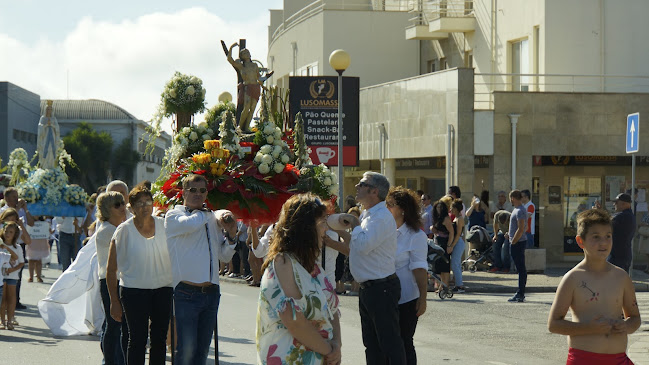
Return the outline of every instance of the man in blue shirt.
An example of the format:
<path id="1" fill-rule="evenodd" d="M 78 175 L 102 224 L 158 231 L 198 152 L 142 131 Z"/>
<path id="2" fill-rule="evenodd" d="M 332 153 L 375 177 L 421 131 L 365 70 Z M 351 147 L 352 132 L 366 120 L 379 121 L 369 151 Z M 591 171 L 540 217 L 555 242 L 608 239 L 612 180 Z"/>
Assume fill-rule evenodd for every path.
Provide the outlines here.
<path id="1" fill-rule="evenodd" d="M 512 190 L 509 195 L 510 200 L 514 209 L 511 215 L 508 236 L 511 244 L 510 248 L 511 252 L 511 256 L 515 263 L 518 274 L 518 290 L 514 296 L 507 301 L 512 302 L 524 302 L 527 277 L 525 262 L 525 252 L 527 236 L 526 237 L 527 212 L 522 203 L 522 194 L 520 190 Z"/>

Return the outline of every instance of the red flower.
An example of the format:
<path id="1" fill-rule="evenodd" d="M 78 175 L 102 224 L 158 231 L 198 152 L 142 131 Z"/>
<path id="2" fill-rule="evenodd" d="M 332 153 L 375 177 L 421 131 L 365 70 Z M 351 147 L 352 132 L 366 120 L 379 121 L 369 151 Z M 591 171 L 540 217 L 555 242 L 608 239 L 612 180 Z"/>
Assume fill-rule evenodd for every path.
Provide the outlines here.
<path id="1" fill-rule="evenodd" d="M 231 177 L 226 177 L 225 181 L 218 186 L 217 189 L 222 192 L 230 194 L 233 193 L 239 189 L 238 185 L 237 185 Z"/>

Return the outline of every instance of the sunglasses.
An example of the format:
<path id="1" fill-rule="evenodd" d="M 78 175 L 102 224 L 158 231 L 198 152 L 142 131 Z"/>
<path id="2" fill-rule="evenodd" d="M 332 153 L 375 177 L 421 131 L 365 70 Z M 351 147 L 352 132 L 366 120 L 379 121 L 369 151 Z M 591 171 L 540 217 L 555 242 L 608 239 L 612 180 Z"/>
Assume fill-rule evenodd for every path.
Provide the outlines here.
<path id="1" fill-rule="evenodd" d="M 359 182 L 358 186 L 361 187 L 375 188 L 374 187 L 374 186 L 366 182 Z"/>
<path id="2" fill-rule="evenodd" d="M 153 201 L 152 200 L 148 200 L 146 201 L 141 201 L 137 203 L 133 204 L 135 205 L 133 206 L 138 208 L 151 206 L 153 205 Z"/>
<path id="3" fill-rule="evenodd" d="M 117 209 L 118 209 L 123 205 L 125 205 L 125 202 L 118 202 L 114 203 L 113 207 Z"/>
<path id="4" fill-rule="evenodd" d="M 207 192 L 207 188 L 203 187 L 200 188 L 193 187 L 185 189 L 186 190 L 189 192 L 194 194 L 198 192 L 198 193 L 202 194 Z"/>

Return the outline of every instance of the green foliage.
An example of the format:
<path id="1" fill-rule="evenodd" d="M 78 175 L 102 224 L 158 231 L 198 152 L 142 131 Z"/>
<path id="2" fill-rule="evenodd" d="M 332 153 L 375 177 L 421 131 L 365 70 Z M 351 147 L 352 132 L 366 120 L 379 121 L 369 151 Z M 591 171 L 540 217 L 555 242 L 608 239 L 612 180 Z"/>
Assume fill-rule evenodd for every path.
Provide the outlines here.
<path id="1" fill-rule="evenodd" d="M 139 153 L 131 148 L 130 139 L 125 138 L 114 151 L 114 157 L 112 163 L 112 168 L 113 178 L 128 182 L 133 181 L 133 172 L 141 158 Z"/>
<path id="2" fill-rule="evenodd" d="M 236 112 L 236 108 L 234 104 L 230 102 L 226 103 L 220 103 L 214 106 L 207 111 L 205 115 L 205 121 L 210 129 L 214 131 L 218 130 L 218 128 L 222 120 L 222 115 L 226 110 L 231 112 L 234 115 Z"/>
<path id="3" fill-rule="evenodd" d="M 202 80 L 194 76 L 186 75 L 176 71 L 172 79 L 167 82 L 161 95 L 161 103 L 164 116 L 170 116 L 177 113 L 188 113 L 193 114 L 205 111 L 205 90 L 202 85 Z"/>
<path id="4" fill-rule="evenodd" d="M 105 184 L 107 177 L 107 171 L 109 171 L 112 152 L 113 140 L 109 133 L 105 132 L 98 133 L 91 125 L 86 122 L 82 122 L 79 126 L 63 138 L 66 149 L 75 161 L 77 168 L 66 166 L 66 172 L 70 178 L 70 183 L 75 183 L 81 186 L 87 191 L 95 191 L 98 186 Z"/>

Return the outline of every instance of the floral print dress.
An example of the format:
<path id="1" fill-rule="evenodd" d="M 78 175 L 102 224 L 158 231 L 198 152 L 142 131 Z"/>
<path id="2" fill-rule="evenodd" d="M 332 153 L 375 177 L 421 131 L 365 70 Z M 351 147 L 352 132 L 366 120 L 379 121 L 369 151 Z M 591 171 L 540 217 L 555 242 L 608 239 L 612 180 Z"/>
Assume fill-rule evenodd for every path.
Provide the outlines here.
<path id="1" fill-rule="evenodd" d="M 299 311 L 314 325 L 325 339 L 333 339 L 332 321 L 338 311 L 338 298 L 333 287 L 317 264 L 313 273 L 308 273 L 304 267 L 291 255 L 283 254 L 291 260 L 296 284 L 302 295 L 301 300 L 286 296 L 277 278 L 272 261 L 265 271 L 261 281 L 261 287 L 257 317 L 257 332 L 256 336 L 258 364 L 269 365 L 310 365 L 323 364 L 325 358 L 320 354 L 307 348 L 295 339 L 283 324 L 279 316 L 287 307 L 292 311 L 293 319 Z"/>

